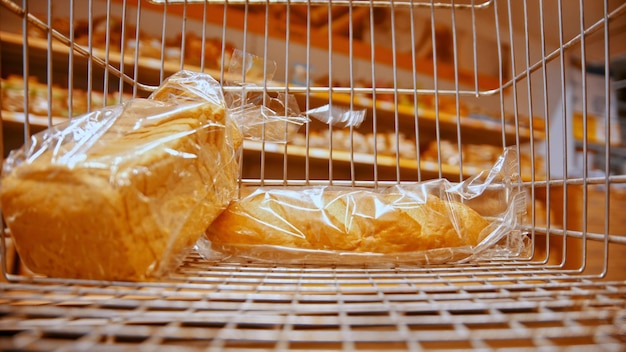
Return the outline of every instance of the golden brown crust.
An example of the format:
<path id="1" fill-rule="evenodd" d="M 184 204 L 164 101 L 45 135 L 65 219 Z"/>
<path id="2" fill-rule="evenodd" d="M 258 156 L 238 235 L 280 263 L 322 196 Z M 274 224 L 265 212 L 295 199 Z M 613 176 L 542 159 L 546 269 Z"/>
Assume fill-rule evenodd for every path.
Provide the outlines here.
<path id="1" fill-rule="evenodd" d="M 490 223 L 463 203 L 442 200 L 434 196 L 428 196 L 426 202 L 408 202 L 399 194 L 385 194 L 367 191 L 335 191 L 321 188 L 314 194 L 292 190 L 258 191 L 252 196 L 233 202 L 211 225 L 207 231 L 208 239 L 218 245 L 261 244 L 303 249 L 382 253 L 402 253 L 444 248 L 471 247 L 476 245 L 482 240 L 481 233 Z"/>
<path id="2" fill-rule="evenodd" d="M 92 146 L 75 165 L 52 163 L 49 150 L 31 163 L 24 163 L 17 167 L 3 180 L 1 196 L 3 211 L 19 252 L 26 265 L 36 273 L 57 277 L 116 280 L 144 280 L 175 267 L 235 193 L 238 168 L 235 161 L 232 147 L 225 143 L 225 114 L 223 108 L 210 104 L 191 105 L 172 111 L 163 111 L 163 104 L 138 99 Z M 160 110 L 162 115 L 152 121 L 147 118 Z"/>

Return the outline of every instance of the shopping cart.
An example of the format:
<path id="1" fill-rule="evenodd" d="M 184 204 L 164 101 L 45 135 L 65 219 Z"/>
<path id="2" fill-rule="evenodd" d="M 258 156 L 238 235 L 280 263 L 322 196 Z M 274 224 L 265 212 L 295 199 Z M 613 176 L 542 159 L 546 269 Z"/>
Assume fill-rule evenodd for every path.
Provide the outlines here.
<path id="1" fill-rule="evenodd" d="M 241 186 L 298 186 L 327 185 L 376 188 L 440 178 L 463 180 L 490 166 L 507 146 L 520 156 L 517 167 L 528 202 L 525 224 L 519 227 L 528 240 L 528 251 L 513 257 L 445 265 L 320 265 L 211 260 L 193 251 L 169 278 L 155 282 L 107 282 L 33 277 L 17 258 L 9 234 L 2 238 L 4 284 L 0 285 L 0 348 L 4 350 L 452 350 L 623 350 L 626 343 L 626 274 L 622 261 L 626 239 L 621 211 L 626 203 L 623 134 L 623 81 L 626 75 L 626 4 L 620 1 L 443 1 L 385 0 L 281 1 L 107 0 L 38 2 L 1 0 L 0 53 L 3 90 L 0 111 L 4 153 L 27 142 L 34 133 L 86 111 L 149 94 L 165 79 L 180 69 L 207 72 L 224 84 L 224 92 L 242 88 L 228 84 L 233 48 L 256 55 L 263 64 L 257 74 L 256 91 L 294 96 L 302 112 L 328 104 L 366 112 L 362 126 L 342 127 L 310 121 L 288 144 L 262 140 L 245 141 L 241 161 Z"/>

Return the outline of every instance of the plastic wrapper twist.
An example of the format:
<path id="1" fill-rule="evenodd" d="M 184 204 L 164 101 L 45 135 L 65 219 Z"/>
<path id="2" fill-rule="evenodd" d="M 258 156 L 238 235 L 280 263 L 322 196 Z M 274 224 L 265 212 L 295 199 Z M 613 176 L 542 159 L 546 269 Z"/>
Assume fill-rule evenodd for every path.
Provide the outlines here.
<path id="1" fill-rule="evenodd" d="M 365 118 L 366 110 L 328 104 L 302 112 L 294 95 L 287 92 L 268 93 L 268 86 L 273 78 L 277 66 L 274 61 L 266 61 L 260 57 L 237 49 L 233 51 L 226 82 L 228 87 L 225 93 L 226 102 L 232 118 L 240 127 L 245 138 L 252 140 L 261 140 L 267 142 L 285 143 L 293 139 L 302 125 L 309 121 L 309 116 L 329 125 L 340 127 L 358 127 Z"/>

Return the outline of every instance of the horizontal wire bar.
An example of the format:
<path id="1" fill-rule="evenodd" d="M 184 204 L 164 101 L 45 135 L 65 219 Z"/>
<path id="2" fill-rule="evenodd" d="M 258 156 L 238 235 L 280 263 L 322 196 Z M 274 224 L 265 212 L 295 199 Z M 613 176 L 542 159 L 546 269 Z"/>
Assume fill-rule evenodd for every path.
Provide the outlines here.
<path id="1" fill-rule="evenodd" d="M 328 6 L 329 0 L 150 0 L 150 2 L 157 4 L 177 4 L 182 5 L 198 3 L 214 4 L 237 5 L 309 5 Z M 492 4 L 494 0 L 488 0 L 478 4 L 473 4 L 469 3 L 465 4 L 423 1 L 398 0 L 393 2 L 393 7 L 410 7 L 417 8 L 421 7 L 430 8 L 443 8 L 470 9 L 482 9 L 489 8 Z M 332 6 L 372 7 L 390 7 L 390 0 L 363 0 L 359 1 L 349 0 L 332 0 Z"/>
<path id="2" fill-rule="evenodd" d="M 556 186 L 585 185 L 605 185 L 607 182 L 607 178 L 609 184 L 621 184 L 626 183 L 626 175 L 610 175 L 606 176 L 597 177 L 577 178 L 558 179 L 550 180 L 544 180 L 526 181 L 522 183 L 525 186 L 532 186 L 543 188 L 548 186 L 552 187 Z"/>
<path id="3" fill-rule="evenodd" d="M 606 240 L 611 243 L 626 244 L 626 236 L 614 235 L 579 231 L 558 229 L 542 227 L 521 226 L 521 230 L 530 231 L 534 229 L 535 233 L 553 235 L 570 237 L 580 239 L 584 239 L 603 242 Z"/>
<path id="4" fill-rule="evenodd" d="M 331 87 L 313 86 L 309 87 L 299 86 L 289 86 L 289 93 L 336 93 L 351 94 L 349 93 L 372 95 L 373 92 L 380 94 L 385 94 L 412 95 L 416 93 L 424 95 L 433 95 L 437 93 L 441 95 L 456 95 L 458 91 L 452 90 L 440 89 L 436 91 L 432 89 L 395 88 L 385 87 Z M 229 92 L 239 92 L 245 89 L 248 92 L 285 92 L 285 86 L 275 82 L 264 85 L 260 82 L 251 82 L 247 83 L 243 86 L 239 85 L 231 85 L 227 82 L 223 86 L 224 91 Z M 476 92 L 468 90 L 459 90 L 458 94 L 462 96 L 476 96 Z"/>

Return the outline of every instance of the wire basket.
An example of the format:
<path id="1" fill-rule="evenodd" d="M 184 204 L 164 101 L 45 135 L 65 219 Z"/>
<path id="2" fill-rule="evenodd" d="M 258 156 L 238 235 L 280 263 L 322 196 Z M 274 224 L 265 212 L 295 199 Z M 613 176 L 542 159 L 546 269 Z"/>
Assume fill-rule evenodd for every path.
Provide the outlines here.
<path id="1" fill-rule="evenodd" d="M 2 242 L 4 284 L 0 285 L 0 348 L 10 350 L 398 350 L 597 349 L 621 351 L 626 343 L 626 275 L 618 258 L 626 251 L 621 211 L 626 201 L 622 115 L 626 69 L 626 5 L 618 1 L 564 3 L 560 1 L 298 1 L 133 1 L 111 0 L 41 2 L 0 0 L 0 52 L 2 83 L 0 110 L 4 154 L 30 141 L 32 134 L 87 112 L 153 93 L 164 80 L 181 69 L 207 73 L 221 83 L 225 93 L 241 91 L 242 64 L 236 61 L 236 52 L 251 53 L 254 75 L 244 76 L 246 91 L 279 100 L 288 96 L 302 113 L 324 106 L 365 112 L 361 125 L 339 126 L 310 119 L 284 144 L 265 138 L 244 141 L 240 159 L 240 186 L 339 186 L 375 189 L 436 179 L 463 181 L 490 167 L 507 147 L 519 156 L 516 169 L 529 204 L 521 227 L 529 249 L 519 256 L 466 263 L 431 265 L 370 264 L 366 265 L 265 263 L 239 260 L 211 260 L 193 251 L 168 278 L 151 282 L 116 282 L 34 277 L 21 263 L 7 230 Z"/>

